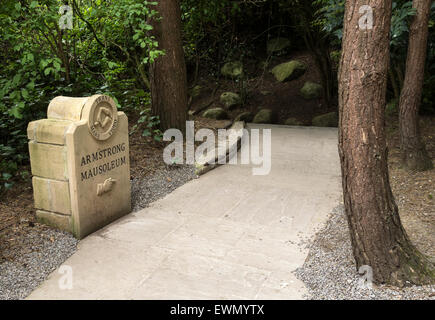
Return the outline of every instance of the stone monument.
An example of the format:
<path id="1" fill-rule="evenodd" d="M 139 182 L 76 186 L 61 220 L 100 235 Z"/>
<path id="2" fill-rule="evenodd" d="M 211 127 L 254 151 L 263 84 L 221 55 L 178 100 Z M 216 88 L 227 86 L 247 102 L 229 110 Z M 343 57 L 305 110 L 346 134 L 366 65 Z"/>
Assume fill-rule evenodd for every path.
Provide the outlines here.
<path id="1" fill-rule="evenodd" d="M 38 221 L 69 232 L 80 239 L 131 211 L 131 197 L 128 128 L 128 120 L 124 112 L 118 112 L 115 103 L 110 97 L 103 95 L 95 95 L 85 98 L 57 97 L 50 102 L 47 113 L 47 118 L 29 123 L 28 128 L 29 147 L 36 214 Z"/>

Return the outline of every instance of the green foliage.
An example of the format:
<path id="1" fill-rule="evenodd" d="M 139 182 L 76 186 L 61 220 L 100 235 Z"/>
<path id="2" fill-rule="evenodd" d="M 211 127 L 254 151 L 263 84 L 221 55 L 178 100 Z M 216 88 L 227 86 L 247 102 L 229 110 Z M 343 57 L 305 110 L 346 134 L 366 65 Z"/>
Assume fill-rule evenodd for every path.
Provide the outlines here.
<path id="1" fill-rule="evenodd" d="M 155 141 L 159 141 L 158 142 L 162 141 L 163 134 L 158 127 L 160 123 L 158 116 L 155 116 L 151 115 L 151 111 L 148 107 L 147 109 L 145 109 L 140 112 L 140 116 L 138 120 L 131 133 L 133 133 L 140 127 L 142 127 L 142 136 L 145 137 L 153 137 Z"/>
<path id="2" fill-rule="evenodd" d="M 409 25 L 412 18 L 415 14 L 415 9 L 412 8 L 412 1 L 400 0 L 393 2 L 393 8 L 391 26 L 390 49 L 391 60 L 390 81 L 393 87 L 396 86 L 395 99 L 397 100 L 403 80 L 405 69 L 405 65 L 409 36 Z M 318 12 L 318 18 L 316 23 L 322 26 L 323 30 L 335 36 L 335 43 L 338 44 L 342 41 L 344 9 L 345 0 L 316 0 L 315 3 L 321 7 Z M 433 106 L 433 102 L 435 98 L 435 49 L 434 45 L 435 41 L 434 31 L 435 27 L 435 2 L 431 8 L 431 17 L 429 25 L 428 57 L 426 67 L 426 72 L 424 84 L 423 99 L 421 109 L 422 113 L 434 114 L 435 110 Z"/>
<path id="3" fill-rule="evenodd" d="M 313 2 L 320 8 L 317 13 L 317 19 L 315 23 L 322 27 L 324 31 L 336 37 L 335 44 L 340 44 L 342 39 L 343 33 L 343 26 L 344 10 L 345 0 L 317 0 Z"/>
<path id="4" fill-rule="evenodd" d="M 74 8 L 73 29 L 61 30 L 59 26 L 60 8 L 65 2 L 60 0 L 26 0 L 18 2 L 14 0 L 3 0 L 0 9 L 0 28 L 2 32 L 0 39 L 0 134 L 0 188 L 9 187 L 22 166 L 28 162 L 26 130 L 28 122 L 45 117 L 45 113 L 50 100 L 59 95 L 72 96 L 87 96 L 97 93 L 108 94 L 114 98 L 119 108 L 128 112 L 133 103 L 137 110 L 147 105 L 148 101 L 138 93 L 148 90 L 148 82 L 146 73 L 147 65 L 164 52 L 157 49 L 158 43 L 148 34 L 152 27 L 149 22 L 157 16 L 154 1 L 132 0 L 77 0 L 69 1 L 69 5 Z"/>
<path id="5" fill-rule="evenodd" d="M 412 7 L 412 1 L 406 1 L 400 0 L 393 2 L 393 12 L 391 24 L 391 38 L 390 42 L 393 52 L 404 47 L 406 51 L 408 37 L 410 17 L 414 15 L 415 11 Z M 343 33 L 343 25 L 345 0 L 317 0 L 313 2 L 319 6 L 317 23 L 321 25 L 324 31 L 334 35 L 337 39 L 341 41 Z"/>
<path id="6" fill-rule="evenodd" d="M 150 106 L 151 100 L 150 93 L 145 91 L 141 89 L 135 92 L 126 91 L 122 94 L 129 96 L 125 99 L 130 102 L 128 105 L 132 106 L 130 110 L 126 110 L 134 113 L 138 113 L 139 117 L 136 123 L 132 128 L 130 132 L 130 135 L 134 134 L 136 131 L 140 130 L 143 137 L 152 137 L 156 141 L 160 142 L 163 138 L 163 134 L 159 128 L 160 122 L 159 117 L 152 115 Z"/>
<path id="7" fill-rule="evenodd" d="M 151 114 L 148 72 L 149 64 L 164 53 L 151 35 L 153 19 L 160 19 L 155 9 L 156 1 L 131 0 L 3 0 L 0 9 L 0 105 L 0 189 L 6 189 L 19 176 L 26 177 L 21 168 L 28 163 L 26 129 L 28 122 L 45 117 L 46 110 L 50 100 L 59 95 L 72 96 L 87 96 L 97 93 L 106 94 L 114 98 L 119 109 L 138 119 L 132 131 L 139 130 L 143 136 L 161 140 L 162 133 L 158 130 L 159 120 Z M 251 64 L 266 59 L 261 54 L 267 53 L 266 42 L 275 37 L 289 38 L 293 50 L 306 46 L 314 53 L 317 62 L 325 67 L 322 72 L 322 81 L 336 81 L 326 71 L 331 58 L 338 61 L 343 26 L 344 0 L 316 0 L 312 1 L 290 0 L 252 0 L 246 1 L 224 0 L 182 0 L 181 5 L 185 54 L 189 69 L 194 69 L 194 81 L 198 78 L 199 69 L 207 69 L 208 74 L 220 77 L 220 69 L 226 61 L 242 61 L 246 68 L 248 78 Z M 411 1 L 395 0 L 394 5 L 391 32 L 391 55 L 393 70 L 392 78 L 399 86 L 403 75 L 409 32 L 408 28 L 410 19 L 414 13 L 411 7 Z M 423 112 L 434 113 L 435 85 L 435 40 L 434 3 L 431 14 L 428 54 L 422 108 Z M 74 9 L 72 29 L 61 30 L 59 26 L 59 8 L 66 2 Z M 244 101 L 249 91 L 247 77 L 234 82 L 234 89 L 240 92 Z"/>
<path id="8" fill-rule="evenodd" d="M 406 59 L 407 46 L 409 35 L 409 28 L 410 18 L 414 15 L 416 11 L 412 7 L 412 1 L 403 2 L 399 1 L 400 2 L 393 2 L 393 12 L 391 24 L 391 33 L 390 44 L 391 48 L 390 51 L 391 57 L 394 63 L 401 59 Z"/>

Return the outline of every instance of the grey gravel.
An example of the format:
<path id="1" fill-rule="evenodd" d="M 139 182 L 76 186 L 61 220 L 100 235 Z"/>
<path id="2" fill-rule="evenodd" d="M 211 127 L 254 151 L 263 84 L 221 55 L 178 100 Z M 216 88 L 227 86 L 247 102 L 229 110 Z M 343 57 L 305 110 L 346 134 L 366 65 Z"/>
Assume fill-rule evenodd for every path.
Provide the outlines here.
<path id="1" fill-rule="evenodd" d="M 23 299 L 27 296 L 67 259 L 76 251 L 78 242 L 73 236 L 67 233 L 45 228 L 42 230 L 36 230 L 27 234 L 24 240 L 28 245 L 25 252 L 18 252 L 13 262 L 8 261 L 0 264 L 0 300 L 12 300 Z M 132 181 L 132 201 L 133 211 L 137 211 L 145 207 L 150 203 L 163 197 L 190 180 L 197 178 L 194 166 L 166 166 L 166 167 L 144 178 L 137 178 Z"/>
<path id="2" fill-rule="evenodd" d="M 27 234 L 26 242 L 31 244 L 26 253 L 19 254 L 12 262 L 8 261 L 0 264 L 0 300 L 12 300 L 23 299 L 28 295 L 52 272 L 76 251 L 78 241 L 70 234 L 46 228 L 42 233 L 35 230 Z"/>
<path id="3" fill-rule="evenodd" d="M 373 285 L 373 289 L 361 288 L 359 281 L 361 279 L 357 272 L 351 246 L 349 231 L 345 215 L 343 206 L 339 206 L 334 211 L 325 227 L 317 233 L 315 239 L 308 244 L 309 254 L 303 266 L 295 271 L 296 276 L 305 283 L 309 291 L 309 295 L 305 298 L 316 300 L 435 300 L 435 285 L 406 287 L 402 289 L 393 287 Z"/>
<path id="4" fill-rule="evenodd" d="M 136 178 L 132 181 L 132 199 L 133 213 L 148 206 L 150 203 L 162 198 L 174 190 L 191 180 L 197 178 L 194 166 L 182 165 L 174 165 L 172 166 L 167 166 L 146 177 L 146 179 Z"/>

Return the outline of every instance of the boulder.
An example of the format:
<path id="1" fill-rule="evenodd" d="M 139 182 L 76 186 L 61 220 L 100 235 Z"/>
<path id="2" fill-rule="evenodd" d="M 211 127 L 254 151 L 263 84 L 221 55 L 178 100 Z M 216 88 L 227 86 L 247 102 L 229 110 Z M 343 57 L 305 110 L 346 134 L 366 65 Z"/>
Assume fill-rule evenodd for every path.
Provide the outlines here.
<path id="1" fill-rule="evenodd" d="M 238 121 L 251 122 L 253 121 L 254 115 L 250 112 L 243 112 L 236 117 L 234 121 L 236 122 Z"/>
<path id="2" fill-rule="evenodd" d="M 277 65 L 272 70 L 272 72 L 275 77 L 277 81 L 282 82 L 292 80 L 297 78 L 304 74 L 306 70 L 306 67 L 302 62 L 295 60 L 289 62 Z"/>
<path id="3" fill-rule="evenodd" d="M 279 38 L 275 38 L 268 41 L 267 46 L 267 52 L 270 54 L 279 52 L 289 47 L 290 47 L 291 43 L 289 39 L 281 37 L 277 37 Z"/>
<path id="4" fill-rule="evenodd" d="M 312 124 L 313 126 L 322 127 L 338 127 L 338 116 L 337 112 L 333 112 L 329 113 L 314 117 L 312 120 Z"/>
<path id="5" fill-rule="evenodd" d="M 317 99 L 321 97 L 323 92 L 323 87 L 319 84 L 312 82 L 305 82 L 305 83 L 302 89 L 301 87 L 300 93 L 302 97 L 308 100 L 315 99 Z"/>
<path id="6" fill-rule="evenodd" d="M 291 117 L 292 118 L 288 118 L 285 122 L 285 125 L 290 126 L 300 126 L 304 124 L 295 118 Z"/>
<path id="7" fill-rule="evenodd" d="M 190 93 L 189 93 L 192 98 L 196 98 L 196 97 L 200 96 L 202 88 L 200 85 L 197 85 L 193 87 L 190 91 Z"/>
<path id="8" fill-rule="evenodd" d="M 206 110 L 203 115 L 203 117 L 211 119 L 220 120 L 224 120 L 229 118 L 227 113 L 224 109 L 220 108 L 212 108 L 207 110 Z"/>
<path id="9" fill-rule="evenodd" d="M 253 123 L 262 124 L 270 124 L 272 123 L 274 119 L 273 115 L 273 111 L 269 109 L 261 109 L 255 116 L 253 120 Z"/>
<path id="10" fill-rule="evenodd" d="M 237 79 L 235 78 L 241 78 L 243 74 L 243 65 L 242 63 L 238 61 L 233 61 L 235 62 L 229 62 L 225 64 L 224 65 L 221 69 L 221 73 L 224 77 Z"/>
<path id="11" fill-rule="evenodd" d="M 220 97 L 220 101 L 227 109 L 231 109 L 237 106 L 241 105 L 242 101 L 241 96 L 237 94 L 232 92 L 224 92 Z"/>

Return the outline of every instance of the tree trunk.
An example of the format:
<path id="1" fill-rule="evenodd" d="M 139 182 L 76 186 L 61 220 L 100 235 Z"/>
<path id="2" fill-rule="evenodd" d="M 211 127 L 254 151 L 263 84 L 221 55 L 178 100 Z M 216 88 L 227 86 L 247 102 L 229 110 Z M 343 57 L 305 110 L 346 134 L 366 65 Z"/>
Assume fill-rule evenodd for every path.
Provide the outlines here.
<path id="1" fill-rule="evenodd" d="M 150 82 L 152 101 L 152 108 L 153 114 L 158 115 L 160 119 L 161 130 L 166 130 L 170 128 L 176 128 L 184 131 L 187 117 L 187 87 L 186 68 L 182 44 L 181 31 L 181 14 L 179 0 L 166 0 L 162 1 L 158 1 L 157 9 L 161 17 L 161 21 L 153 21 L 153 34 L 158 42 L 160 49 L 165 51 L 165 55 L 158 57 L 154 63 L 150 66 Z"/>
<path id="2" fill-rule="evenodd" d="M 384 124 L 389 56 L 389 35 L 392 5 L 392 0 L 361 0 L 353 1 L 347 0 L 346 4 L 343 45 L 339 76 L 339 99 L 340 115 L 339 148 L 345 209 L 348 221 L 355 260 L 358 268 L 366 264 L 373 269 L 374 282 L 402 286 L 410 283 L 420 284 L 433 282 L 435 274 L 434 267 L 411 243 L 401 223 L 397 207 L 390 188 L 387 161 L 387 152 Z M 365 30 L 359 29 L 359 8 L 367 4 L 373 8 L 374 24 L 372 29 Z"/>
<path id="3" fill-rule="evenodd" d="M 422 96 L 424 77 L 424 69 L 427 50 L 428 24 L 430 12 L 431 0 L 413 0 L 413 6 L 416 10 L 416 14 L 413 18 L 410 28 L 410 33 L 405 78 L 403 87 L 400 98 L 399 109 L 400 140 L 401 144 L 402 159 L 405 166 L 412 170 L 422 171 L 432 169 L 433 167 L 432 161 L 427 152 L 419 131 L 419 118 L 418 114 Z"/>

